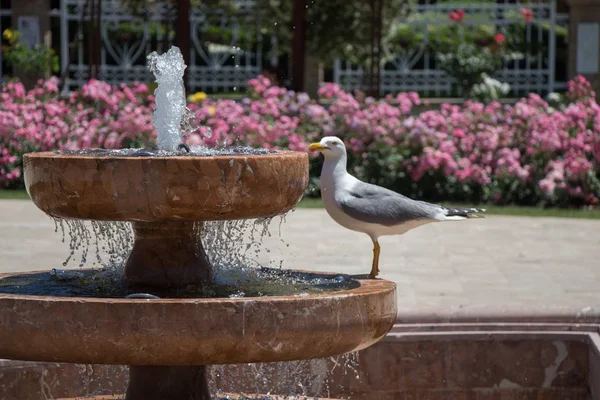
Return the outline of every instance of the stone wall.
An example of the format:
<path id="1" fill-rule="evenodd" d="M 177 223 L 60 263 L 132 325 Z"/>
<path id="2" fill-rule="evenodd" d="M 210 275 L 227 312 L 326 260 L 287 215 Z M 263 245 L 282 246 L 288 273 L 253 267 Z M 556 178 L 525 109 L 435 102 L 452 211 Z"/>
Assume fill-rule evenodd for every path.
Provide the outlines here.
<path id="1" fill-rule="evenodd" d="M 600 358 L 595 343 L 587 333 L 532 333 L 514 332 L 499 334 L 495 332 L 438 332 L 414 337 L 401 333 L 392 333 L 379 343 L 360 352 L 357 358 L 340 357 L 336 359 L 303 361 L 291 363 L 247 364 L 214 367 L 210 375 L 213 388 L 251 393 L 300 393 L 327 397 L 362 400 L 591 400 L 594 383 L 600 382 L 599 370 Z M 55 397 L 73 397 L 77 395 L 123 393 L 126 383 L 126 368 L 119 366 L 90 366 L 67 364 L 4 362 L 0 367 L 0 399 L 38 399 L 48 395 Z"/>

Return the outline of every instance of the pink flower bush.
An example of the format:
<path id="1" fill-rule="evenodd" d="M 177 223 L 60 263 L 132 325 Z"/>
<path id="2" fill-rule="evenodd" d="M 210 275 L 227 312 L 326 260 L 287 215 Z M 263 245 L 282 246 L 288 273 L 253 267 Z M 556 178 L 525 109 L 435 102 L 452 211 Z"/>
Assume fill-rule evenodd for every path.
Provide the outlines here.
<path id="1" fill-rule="evenodd" d="M 495 102 L 488 105 L 467 101 L 463 106 L 443 105 L 439 111 L 427 111 L 415 116 L 410 115 L 410 107 L 404 108 L 383 102 L 360 106 L 349 115 L 336 115 L 338 130 L 357 155 L 354 172 L 369 180 L 400 191 L 408 195 L 428 199 L 528 204 L 597 204 L 600 195 L 600 109 L 587 81 L 578 76 L 571 84 L 567 96 L 572 102 L 560 110 L 552 109 L 540 96 L 533 94 L 511 106 Z M 383 120 L 376 118 L 375 109 L 390 118 Z M 335 89 L 328 88 L 326 94 L 335 93 Z M 414 95 L 413 104 L 418 104 L 418 97 Z M 359 126 L 355 120 L 363 121 Z"/>
<path id="2" fill-rule="evenodd" d="M 115 87 L 93 79 L 68 98 L 59 96 L 58 79 L 52 78 L 45 82 L 39 82 L 38 86 L 27 93 L 20 82 L 9 83 L 4 86 L 0 95 L 0 186 L 8 186 L 19 183 L 21 175 L 22 154 L 31 151 L 44 151 L 95 147 L 114 148 L 133 146 L 143 146 L 151 142 L 153 131 L 151 107 L 153 103 L 153 97 L 149 95 L 147 86 L 139 84 Z"/>
<path id="3" fill-rule="evenodd" d="M 296 93 L 274 85 L 264 76 L 249 81 L 250 97 L 238 102 L 230 100 L 217 100 L 207 99 L 200 104 L 190 104 L 189 108 L 195 113 L 196 121 L 202 128 L 188 136 L 187 143 L 195 145 L 215 146 L 232 145 L 246 145 L 271 149 L 284 148 L 299 151 L 307 151 L 310 140 L 316 140 L 320 133 L 333 130 L 334 124 L 330 114 L 325 108 L 313 101 L 304 93 Z"/>
<path id="4" fill-rule="evenodd" d="M 241 101 L 207 99 L 198 104 L 189 104 L 200 128 L 187 136 L 187 144 L 212 146 L 239 145 L 306 151 L 309 143 L 327 135 L 340 136 L 347 144 L 350 170 L 363 179 L 389 187 L 412 197 L 432 200 L 558 205 L 597 205 L 600 200 L 600 110 L 589 82 L 579 76 L 569 83 L 568 102 L 554 109 L 538 95 L 532 94 L 513 105 L 485 104 L 470 101 L 461 106 L 444 104 L 438 109 L 415 113 L 421 101 L 417 93 L 403 93 L 378 100 L 360 94 L 352 95 L 331 82 L 320 89 L 321 104 L 300 93 L 273 86 L 267 78 L 261 76 L 249 81 L 249 96 Z M 20 83 L 8 83 L 0 94 L 0 186 L 21 185 L 22 154 L 26 152 L 95 147 L 113 148 L 153 146 L 155 138 L 152 123 L 153 98 L 145 85 L 111 86 L 103 82 L 91 81 L 68 98 L 61 97 L 58 92 L 58 80 L 52 79 L 27 92 Z M 318 178 L 321 158 L 314 156 L 311 163 L 311 175 Z"/>

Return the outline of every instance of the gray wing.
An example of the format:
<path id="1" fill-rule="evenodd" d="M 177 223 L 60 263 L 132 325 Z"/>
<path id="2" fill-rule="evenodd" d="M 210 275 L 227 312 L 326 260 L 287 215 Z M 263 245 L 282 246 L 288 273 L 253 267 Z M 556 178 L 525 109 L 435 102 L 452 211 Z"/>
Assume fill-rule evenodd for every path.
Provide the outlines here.
<path id="1" fill-rule="evenodd" d="M 386 226 L 398 225 L 410 221 L 426 219 L 435 219 L 444 211 L 442 207 L 432 204 L 420 201 L 416 201 L 390 190 L 374 185 L 363 182 L 359 182 L 350 190 L 344 192 L 344 195 L 336 199 L 345 213 L 355 219 L 364 222 L 378 224 Z"/>

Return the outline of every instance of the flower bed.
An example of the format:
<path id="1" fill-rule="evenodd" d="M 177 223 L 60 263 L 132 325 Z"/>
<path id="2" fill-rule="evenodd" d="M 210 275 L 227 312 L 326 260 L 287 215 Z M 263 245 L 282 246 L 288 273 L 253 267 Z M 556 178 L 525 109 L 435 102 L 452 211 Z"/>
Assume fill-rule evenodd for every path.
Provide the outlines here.
<path id="1" fill-rule="evenodd" d="M 408 196 L 436 201 L 494 202 L 500 204 L 535 204 L 565 206 L 598 204 L 600 195 L 600 109 L 588 82 L 580 77 L 573 80 L 563 102 L 554 98 L 552 106 L 537 95 L 532 94 L 513 105 L 487 104 L 467 102 L 463 105 L 442 105 L 441 109 L 413 115 L 415 106 L 422 102 L 416 93 L 404 93 L 378 101 L 359 94 L 354 96 L 329 83 L 320 89 L 320 96 L 329 102 L 327 109 L 302 93 L 295 93 L 273 85 L 264 76 L 250 81 L 250 96 L 242 101 L 214 100 L 200 96 L 191 97 L 199 102 L 190 104 L 200 128 L 187 136 L 187 144 L 215 146 L 237 144 L 306 151 L 308 143 L 326 135 L 340 136 L 347 143 L 349 154 L 349 170 L 361 178 L 401 192 Z M 0 117 L 0 186 L 22 186 L 21 157 L 24 152 L 93 147 L 117 148 L 150 146 L 155 143 L 152 123 L 153 98 L 145 85 L 112 86 L 93 80 L 66 99 L 58 94 L 57 80 L 53 78 L 26 93 L 20 83 L 9 83 L 2 89 Z M 312 187 L 316 185 L 321 160 L 317 157 L 311 162 Z"/>

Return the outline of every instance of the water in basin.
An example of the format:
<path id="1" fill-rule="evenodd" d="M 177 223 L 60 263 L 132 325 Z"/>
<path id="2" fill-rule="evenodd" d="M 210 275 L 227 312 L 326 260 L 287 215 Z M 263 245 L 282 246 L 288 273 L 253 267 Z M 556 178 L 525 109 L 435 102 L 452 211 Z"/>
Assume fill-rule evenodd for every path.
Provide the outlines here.
<path id="1" fill-rule="evenodd" d="M 265 268 L 235 268 L 235 275 L 219 273 L 215 275 L 215 284 L 199 288 L 191 285 L 167 291 L 155 292 L 150 289 L 143 292 L 163 298 L 232 298 L 292 295 L 302 296 L 313 294 L 350 289 L 360 284 L 348 276 L 339 274 L 323 275 Z M 121 277 L 108 269 L 64 270 L 55 269 L 49 272 L 44 272 L 13 275 L 0 279 L 0 293 L 9 294 L 48 296 L 110 298 L 123 298 L 136 292 L 129 289 L 121 283 Z"/>
<path id="2" fill-rule="evenodd" d="M 189 286 L 158 292 L 152 288 L 143 292 L 163 298 L 233 298 L 287 295 L 302 296 L 351 289 L 359 286 L 358 281 L 344 274 L 332 274 L 326 275 L 293 271 L 285 268 L 285 260 L 275 260 L 276 267 L 265 267 L 257 261 L 261 252 L 271 251 L 262 246 L 263 239 L 270 235 L 281 235 L 281 231 L 272 232 L 270 228 L 272 219 L 256 220 L 213 221 L 205 222 L 202 230 L 197 230 L 197 240 L 201 240 L 214 269 L 214 284 L 201 287 Z M 56 229 L 70 249 L 64 264 L 46 272 L 13 275 L 0 279 L 0 293 L 9 294 L 48 296 L 113 298 L 123 298 L 134 293 L 122 283 L 124 263 L 132 247 L 133 237 L 130 222 L 84 221 L 55 218 Z M 60 269 L 74 266 L 81 267 L 74 269 Z"/>

